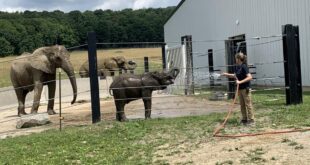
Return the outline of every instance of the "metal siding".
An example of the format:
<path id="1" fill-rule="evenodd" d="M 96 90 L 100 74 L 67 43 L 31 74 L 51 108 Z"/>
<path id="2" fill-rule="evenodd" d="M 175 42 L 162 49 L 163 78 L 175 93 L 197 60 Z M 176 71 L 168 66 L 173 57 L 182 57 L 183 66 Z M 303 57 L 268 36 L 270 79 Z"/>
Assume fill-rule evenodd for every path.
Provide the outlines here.
<path id="1" fill-rule="evenodd" d="M 169 46 L 175 45 L 180 41 L 180 37 L 184 35 L 193 35 L 194 67 L 207 66 L 208 62 L 207 56 L 199 57 L 196 54 L 206 54 L 208 49 L 214 49 L 214 66 L 225 65 L 225 61 L 224 40 L 231 36 L 242 34 L 246 34 L 247 42 L 248 59 L 250 63 L 262 63 L 283 60 L 283 54 L 282 41 L 267 44 L 252 46 L 248 45 L 258 44 L 278 39 L 281 39 L 281 37 L 267 39 L 254 40 L 249 38 L 256 36 L 278 35 L 282 33 L 281 26 L 287 24 L 299 25 L 300 35 L 300 45 L 303 86 L 310 86 L 310 77 L 308 73 L 310 60 L 307 54 L 310 50 L 309 46 L 310 34 L 309 28 L 310 10 L 310 2 L 306 0 L 235 0 L 231 1 L 223 0 L 186 0 L 178 10 L 165 25 L 165 39 Z M 257 77 L 261 78 L 264 77 L 284 76 L 284 68 L 282 63 L 277 64 L 266 64 L 257 67 Z M 207 40 L 223 40 L 216 42 L 201 42 Z M 275 80 L 274 82 L 283 84 L 284 80 Z M 241 22 L 239 25 L 234 24 L 237 19 Z M 260 84 L 269 83 L 271 82 L 261 82 Z M 219 68 L 215 67 L 215 69 L 225 69 Z"/>

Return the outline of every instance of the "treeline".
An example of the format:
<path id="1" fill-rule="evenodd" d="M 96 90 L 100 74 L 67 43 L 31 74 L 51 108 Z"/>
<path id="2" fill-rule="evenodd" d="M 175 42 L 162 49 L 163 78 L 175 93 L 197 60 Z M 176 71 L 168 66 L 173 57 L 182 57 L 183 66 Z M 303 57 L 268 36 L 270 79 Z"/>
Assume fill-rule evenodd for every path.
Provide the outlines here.
<path id="1" fill-rule="evenodd" d="M 20 54 L 24 52 L 31 52 L 38 47 L 59 44 L 69 47 L 87 43 L 87 32 L 92 31 L 96 32 L 98 42 L 160 42 L 164 40 L 163 26 L 166 20 L 174 9 L 174 7 L 169 7 L 167 8 L 133 10 L 127 9 L 120 11 L 105 10 L 87 11 L 83 12 L 77 11 L 73 11 L 66 13 L 57 10 L 52 12 L 42 11 L 44 12 L 29 11 L 12 13 L 0 12 L 0 56 L 4 57 L 4 56 Z"/>

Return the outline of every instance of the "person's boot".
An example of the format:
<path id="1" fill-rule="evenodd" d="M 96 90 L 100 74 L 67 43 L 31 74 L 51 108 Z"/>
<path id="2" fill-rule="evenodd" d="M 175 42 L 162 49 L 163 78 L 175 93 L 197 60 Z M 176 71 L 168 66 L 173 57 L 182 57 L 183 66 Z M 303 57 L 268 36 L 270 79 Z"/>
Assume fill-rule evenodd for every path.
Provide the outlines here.
<path id="1" fill-rule="evenodd" d="M 254 126 L 255 124 L 255 123 L 254 119 L 249 119 L 251 120 L 248 120 L 246 124 L 250 126 Z"/>
<path id="2" fill-rule="evenodd" d="M 241 119 L 240 124 L 245 125 L 246 125 L 248 121 L 246 120 L 242 120 Z"/>

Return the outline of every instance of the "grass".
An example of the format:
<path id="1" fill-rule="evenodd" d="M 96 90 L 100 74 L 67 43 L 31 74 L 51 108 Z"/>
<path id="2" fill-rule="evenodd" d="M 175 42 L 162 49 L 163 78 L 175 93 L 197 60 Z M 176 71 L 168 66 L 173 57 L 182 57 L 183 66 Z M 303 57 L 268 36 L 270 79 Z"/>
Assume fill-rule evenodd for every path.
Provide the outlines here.
<path id="1" fill-rule="evenodd" d="M 302 144 L 299 144 L 296 142 L 286 138 L 284 138 L 283 140 L 282 138 L 282 143 L 288 143 L 288 146 L 290 146 L 294 147 L 295 150 L 305 149 L 304 148 Z"/>
<path id="2" fill-rule="evenodd" d="M 79 163 L 84 164 L 148 164 L 152 163 L 152 159 L 153 155 L 159 146 L 166 144 L 178 145 L 180 141 L 191 141 L 199 137 L 210 135 L 212 130 L 208 127 L 201 127 L 202 125 L 211 126 L 222 117 L 220 115 L 214 114 L 207 117 L 176 118 L 172 120 L 164 119 L 157 119 L 144 121 L 135 121 L 123 123 L 113 122 L 110 123 L 106 122 L 90 126 L 86 126 L 67 128 L 60 132 L 56 130 L 47 131 L 43 133 L 6 139 L 0 141 L 0 164 L 75 164 Z"/>
<path id="3" fill-rule="evenodd" d="M 266 159 L 262 158 L 262 155 L 266 153 L 265 152 L 262 148 L 255 148 L 255 149 L 250 151 L 246 153 L 247 157 L 243 158 L 240 163 L 243 164 L 250 164 L 248 163 L 255 164 L 264 164 L 265 161 L 266 163 Z"/>
<path id="4" fill-rule="evenodd" d="M 120 49 L 98 50 L 97 53 L 97 59 L 100 60 L 104 58 L 115 56 L 123 56 L 127 59 L 131 59 L 137 62 L 137 64 L 136 73 L 139 74 L 144 72 L 144 57 L 149 57 L 149 70 L 152 71 L 156 70 L 160 70 L 162 69 L 162 65 L 161 48 L 132 48 L 130 49 Z M 4 87 L 11 86 L 10 75 L 10 69 L 11 63 L 16 57 L 12 56 L 10 57 L 0 58 L 0 87 Z M 70 52 L 70 59 L 76 73 L 78 73 L 80 67 L 87 59 L 88 61 L 88 52 L 86 51 L 72 51 L 74 52 Z M 68 76 L 64 76 L 65 79 Z M 79 75 L 75 76 L 79 77 Z"/>
<path id="5" fill-rule="evenodd" d="M 200 142 L 213 141 L 212 133 L 214 129 L 225 117 L 226 113 L 215 113 L 204 116 L 185 117 L 165 119 L 139 120 L 135 120 L 123 123 L 115 122 L 101 122 L 103 123 L 88 126 L 68 127 L 61 132 L 57 130 L 51 130 L 41 133 L 5 139 L 0 141 L 0 164 L 150 164 L 154 163 L 161 164 L 167 164 L 165 159 L 154 162 L 156 158 L 162 158 L 166 156 L 173 156 L 182 153 L 187 153 L 199 147 Z M 253 95 L 257 102 L 255 104 L 256 111 L 257 127 L 251 128 L 255 132 L 263 130 L 262 125 L 268 127 L 275 123 L 275 129 L 290 128 L 294 123 L 294 127 L 308 127 L 310 115 L 308 110 L 310 105 L 310 94 L 304 94 L 304 104 L 295 106 L 288 106 L 263 102 L 267 93 L 258 93 Z M 241 161 L 255 163 L 262 163 L 267 161 L 261 157 L 265 151 L 260 148 L 256 148 L 255 150 L 248 152 L 246 157 Z M 240 131 L 244 126 L 238 124 L 240 113 L 236 111 L 229 120 L 227 126 Z M 296 149 L 303 149 L 303 146 L 295 143 L 288 139 L 283 139 L 281 143 L 286 143 Z M 169 151 L 163 153 L 157 151 Z M 228 162 L 217 162 L 227 164 Z"/>

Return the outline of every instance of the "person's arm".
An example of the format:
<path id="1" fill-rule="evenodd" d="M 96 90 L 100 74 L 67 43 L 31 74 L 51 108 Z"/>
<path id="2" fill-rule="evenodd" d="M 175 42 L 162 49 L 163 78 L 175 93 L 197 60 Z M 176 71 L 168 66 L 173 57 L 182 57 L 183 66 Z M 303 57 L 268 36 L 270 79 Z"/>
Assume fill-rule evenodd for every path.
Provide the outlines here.
<path id="1" fill-rule="evenodd" d="M 232 74 L 224 72 L 225 73 L 223 73 L 220 75 L 225 76 L 229 78 L 235 78 L 235 74 Z"/>
<path id="2" fill-rule="evenodd" d="M 253 79 L 251 73 L 248 73 L 246 76 L 246 78 L 240 81 L 237 79 L 236 80 L 237 85 L 238 84 L 242 84 L 246 82 L 251 81 Z"/>

